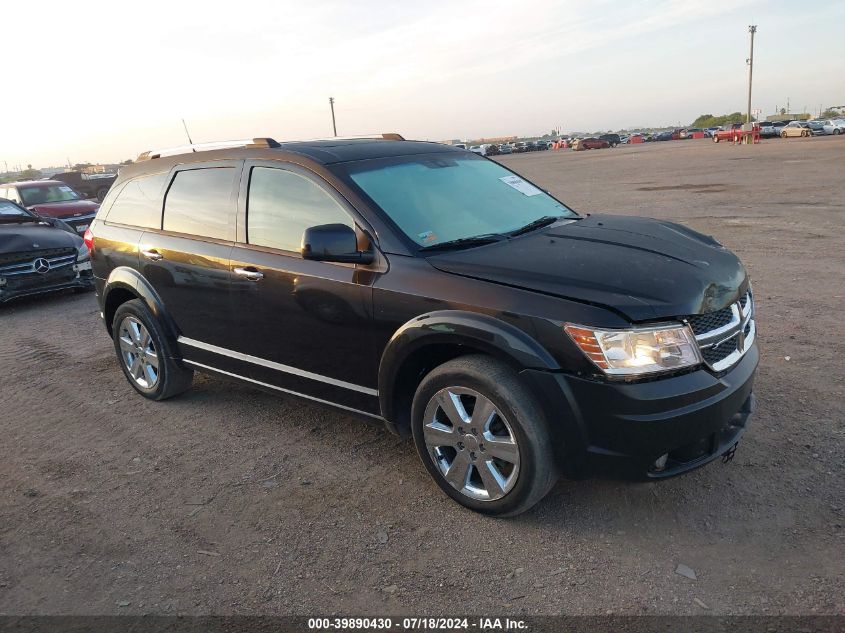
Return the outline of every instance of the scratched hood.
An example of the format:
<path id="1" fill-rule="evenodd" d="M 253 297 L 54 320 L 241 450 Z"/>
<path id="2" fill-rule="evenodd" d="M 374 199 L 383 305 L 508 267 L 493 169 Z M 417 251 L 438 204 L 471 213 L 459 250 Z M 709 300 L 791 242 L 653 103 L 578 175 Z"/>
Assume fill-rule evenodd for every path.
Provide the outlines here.
<path id="1" fill-rule="evenodd" d="M 83 242 L 82 238 L 66 231 L 41 224 L 29 223 L 25 224 L 9 223 L 0 222 L 0 255 L 38 250 L 64 248 L 78 248 Z"/>
<path id="2" fill-rule="evenodd" d="M 704 313 L 720 309 L 736 300 L 748 285 L 747 273 L 738 258 L 711 238 L 674 223 L 645 218 L 605 215 L 593 215 L 568 223 L 564 222 L 527 235 L 484 246 L 433 255 L 427 259 L 437 270 L 608 307 L 636 322 Z"/>

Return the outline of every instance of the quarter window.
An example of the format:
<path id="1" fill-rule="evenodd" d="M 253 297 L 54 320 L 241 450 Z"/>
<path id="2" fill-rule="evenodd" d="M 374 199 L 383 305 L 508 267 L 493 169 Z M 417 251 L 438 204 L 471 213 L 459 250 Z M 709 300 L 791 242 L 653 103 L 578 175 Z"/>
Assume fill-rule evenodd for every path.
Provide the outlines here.
<path id="1" fill-rule="evenodd" d="M 178 171 L 166 196 L 163 225 L 163 229 L 195 236 L 229 240 L 233 239 L 234 227 L 233 219 L 234 211 L 232 199 L 232 188 L 236 172 L 235 168 L 218 167 Z"/>
<path id="2" fill-rule="evenodd" d="M 303 232 L 308 228 L 325 224 L 340 223 L 354 228 L 354 223 L 337 201 L 324 189 L 309 179 L 289 171 L 275 168 L 254 167 L 250 179 L 247 218 L 248 243 L 288 251 L 300 251 Z"/>
<path id="3" fill-rule="evenodd" d="M 118 194 L 105 219 L 109 222 L 123 224 L 145 228 L 161 228 L 161 191 L 167 176 L 166 172 L 154 175 L 137 178 L 127 183 Z"/>

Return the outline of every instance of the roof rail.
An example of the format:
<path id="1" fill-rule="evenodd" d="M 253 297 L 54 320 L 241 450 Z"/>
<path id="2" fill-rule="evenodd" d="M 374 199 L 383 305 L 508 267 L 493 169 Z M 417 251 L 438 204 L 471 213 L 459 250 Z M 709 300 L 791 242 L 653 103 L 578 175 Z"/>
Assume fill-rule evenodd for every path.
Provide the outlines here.
<path id="1" fill-rule="evenodd" d="M 218 149 L 237 148 L 276 148 L 281 147 L 279 143 L 273 139 L 268 137 L 255 137 L 257 138 L 248 139 L 202 143 L 186 145 L 147 151 L 139 155 L 136 161 L 137 162 L 159 158 L 163 156 L 170 156 L 180 154 Z"/>
<path id="2" fill-rule="evenodd" d="M 364 134 L 345 136 L 337 136 L 316 138 L 308 139 L 308 141 L 321 141 L 344 140 L 360 140 L 377 139 L 402 141 L 407 140 L 401 135 L 394 132 L 390 132 L 388 133 Z"/>

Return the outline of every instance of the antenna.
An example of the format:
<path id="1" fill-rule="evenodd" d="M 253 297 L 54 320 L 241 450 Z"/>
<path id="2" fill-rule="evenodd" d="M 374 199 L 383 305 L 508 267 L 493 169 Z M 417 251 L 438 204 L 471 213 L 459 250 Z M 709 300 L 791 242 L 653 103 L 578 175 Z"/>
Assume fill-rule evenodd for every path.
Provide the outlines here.
<path id="1" fill-rule="evenodd" d="M 181 120 L 186 133 L 189 143 L 189 145 L 193 146 L 193 143 L 184 118 L 181 119 Z M 196 149 L 192 147 L 192 151 L 196 153 Z"/>

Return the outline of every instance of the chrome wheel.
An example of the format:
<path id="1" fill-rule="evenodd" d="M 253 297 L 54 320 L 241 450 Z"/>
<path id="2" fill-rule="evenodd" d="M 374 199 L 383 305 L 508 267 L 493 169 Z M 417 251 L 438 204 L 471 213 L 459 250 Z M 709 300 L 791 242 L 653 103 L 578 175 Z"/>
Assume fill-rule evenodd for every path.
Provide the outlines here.
<path id="1" fill-rule="evenodd" d="M 122 360 L 132 380 L 139 386 L 148 390 L 152 389 L 157 385 L 159 378 L 159 359 L 149 331 L 139 320 L 131 316 L 127 316 L 121 322 L 119 328 L 119 343 Z"/>
<path id="2" fill-rule="evenodd" d="M 445 480 L 454 488 L 466 496 L 476 500 L 491 501 L 504 497 L 515 485 L 519 472 L 520 453 L 515 434 L 505 417 L 488 398 L 471 389 L 460 387 L 447 387 L 437 392 L 429 401 L 424 412 L 423 427 L 423 438 L 430 457 Z"/>

